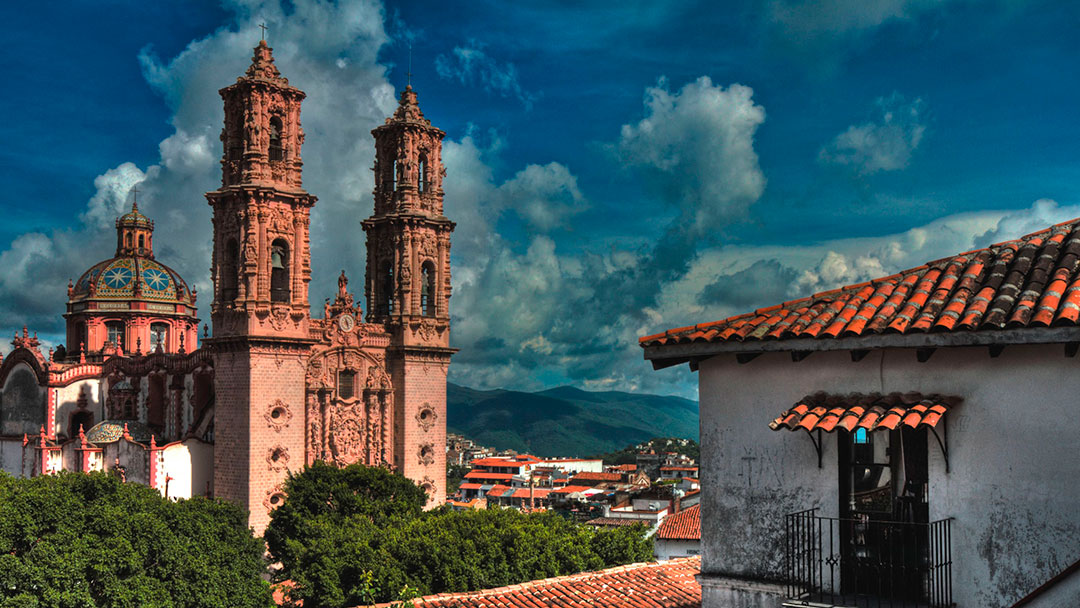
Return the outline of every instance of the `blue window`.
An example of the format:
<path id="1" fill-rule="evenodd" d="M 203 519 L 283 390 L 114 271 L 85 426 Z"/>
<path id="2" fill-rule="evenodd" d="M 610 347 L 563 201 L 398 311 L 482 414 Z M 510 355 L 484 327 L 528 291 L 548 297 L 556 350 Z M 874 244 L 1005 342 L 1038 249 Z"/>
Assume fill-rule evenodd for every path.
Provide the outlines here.
<path id="1" fill-rule="evenodd" d="M 854 436 L 854 444 L 868 444 L 867 429 L 860 427 L 856 429 Z"/>

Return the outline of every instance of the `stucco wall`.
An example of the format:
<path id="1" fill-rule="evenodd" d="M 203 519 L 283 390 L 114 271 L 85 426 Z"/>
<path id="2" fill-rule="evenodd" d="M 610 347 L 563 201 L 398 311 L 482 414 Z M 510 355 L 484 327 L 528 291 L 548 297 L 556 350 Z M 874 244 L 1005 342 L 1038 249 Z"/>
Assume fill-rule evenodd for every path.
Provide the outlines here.
<path id="1" fill-rule="evenodd" d="M 919 363 L 913 350 L 876 351 L 854 363 L 847 352 L 820 352 L 794 363 L 787 353 L 764 354 L 747 364 L 738 364 L 732 354 L 703 361 L 700 370 L 702 472 L 703 572 L 775 581 L 783 572 L 783 517 L 787 513 L 818 506 L 821 515 L 836 516 L 839 510 L 836 436 L 824 434 L 822 469 L 806 432 L 771 431 L 766 424 L 805 395 L 820 391 L 841 394 L 855 392 L 921 392 L 961 396 L 965 401 L 947 414 L 951 472 L 946 475 L 944 459 L 933 437 L 928 440 L 930 520 L 954 517 L 952 533 L 954 598 L 958 607 L 1005 608 L 1080 557 L 1080 436 L 1075 423 L 1080 382 L 1080 358 L 1066 358 L 1061 346 L 1010 346 L 996 359 L 983 347 L 939 349 L 927 363 Z"/>
<path id="2" fill-rule="evenodd" d="M 45 421 L 46 390 L 39 386 L 36 374 L 28 365 L 22 363 L 12 368 L 6 379 L 0 399 L 0 434 L 15 437 L 25 434 L 38 434 Z"/>
<path id="3" fill-rule="evenodd" d="M 677 540 L 668 540 L 656 539 L 654 546 L 654 555 L 657 560 L 666 560 L 679 557 L 686 557 L 694 555 L 699 555 L 701 551 L 701 541 Z"/>
<path id="4" fill-rule="evenodd" d="M 207 487 L 212 490 L 213 468 L 213 445 L 197 439 L 193 438 L 167 445 L 162 450 L 162 463 L 163 473 L 170 478 L 168 482 L 168 498 L 188 498 L 207 495 Z"/>

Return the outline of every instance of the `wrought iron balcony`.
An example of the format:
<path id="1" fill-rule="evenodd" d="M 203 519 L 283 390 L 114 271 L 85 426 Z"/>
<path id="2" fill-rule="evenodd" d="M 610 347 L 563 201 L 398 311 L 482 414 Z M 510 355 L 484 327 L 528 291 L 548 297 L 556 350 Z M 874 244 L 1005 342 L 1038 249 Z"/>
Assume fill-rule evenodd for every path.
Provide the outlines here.
<path id="1" fill-rule="evenodd" d="M 816 507 L 785 516 L 786 544 L 785 548 L 788 601 L 783 606 L 830 607 L 948 608 L 952 606 L 952 586 L 951 519 L 925 523 L 878 521 L 866 517 L 840 518 L 818 516 Z"/>

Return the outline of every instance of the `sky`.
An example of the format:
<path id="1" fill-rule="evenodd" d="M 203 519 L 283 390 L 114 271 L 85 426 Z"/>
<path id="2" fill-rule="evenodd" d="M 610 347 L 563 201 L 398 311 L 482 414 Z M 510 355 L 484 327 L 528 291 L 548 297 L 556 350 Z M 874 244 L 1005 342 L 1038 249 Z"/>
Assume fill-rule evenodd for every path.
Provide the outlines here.
<path id="1" fill-rule="evenodd" d="M 453 283 L 450 381 L 474 387 L 532 390 L 567 384 L 590 390 L 629 390 L 697 397 L 697 377 L 683 366 L 654 372 L 643 359 L 636 338 L 666 329 L 713 320 L 894 272 L 1080 216 L 1080 78 L 1080 4 L 1011 0 L 761 0 L 742 2 L 393 1 L 237 0 L 173 3 L 79 0 L 66 3 L 3 3 L 0 14 L 7 36 L 0 57 L 0 116 L 0 318 L 8 332 L 26 324 L 49 344 L 62 343 L 66 284 L 115 249 L 113 220 L 131 205 L 131 187 L 138 184 L 140 209 L 156 220 L 155 254 L 199 290 L 200 316 L 208 320 L 210 211 L 203 194 L 220 184 L 222 104 L 217 92 L 245 71 L 264 22 L 279 70 L 307 95 L 303 108 L 305 189 L 318 197 L 312 220 L 313 303 L 333 295 L 342 268 L 361 286 L 365 245 L 359 223 L 372 212 L 373 128 L 392 112 L 410 71 L 424 113 L 445 136 L 445 214 L 457 223 L 452 246 Z"/>

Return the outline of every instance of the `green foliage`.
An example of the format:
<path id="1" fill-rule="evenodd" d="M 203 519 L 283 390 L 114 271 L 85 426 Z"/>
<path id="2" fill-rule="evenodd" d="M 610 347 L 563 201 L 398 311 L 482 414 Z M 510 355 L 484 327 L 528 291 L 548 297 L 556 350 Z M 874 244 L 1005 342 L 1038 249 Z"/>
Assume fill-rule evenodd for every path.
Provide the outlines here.
<path id="1" fill-rule="evenodd" d="M 102 473 L 66 473 L 23 479 L 0 473 L 0 605 L 26 608 L 103 606 L 216 607 L 272 607 L 269 585 L 260 578 L 265 569 L 262 542 L 251 535 L 244 511 L 229 503 L 201 498 L 171 502 L 147 486 L 122 483 L 117 477 Z"/>
<path id="2" fill-rule="evenodd" d="M 449 495 L 456 493 L 464 479 L 464 477 L 471 469 L 471 465 L 462 465 L 448 464 L 447 469 L 446 494 Z"/>
<path id="3" fill-rule="evenodd" d="M 637 452 L 652 450 L 659 453 L 673 452 L 687 456 L 696 462 L 700 461 L 700 446 L 694 439 L 671 437 L 655 438 L 643 443 L 628 446 L 620 450 L 597 456 L 604 460 L 605 464 L 635 464 Z"/>
<path id="4" fill-rule="evenodd" d="M 553 513 L 524 514 L 513 510 L 452 511 L 444 507 L 424 514 L 409 493 L 398 488 L 410 481 L 385 471 L 354 465 L 338 470 L 320 465 L 289 479 L 285 504 L 274 512 L 266 535 L 272 556 L 284 566 L 278 576 L 296 583 L 291 596 L 303 600 L 306 607 L 334 608 L 378 601 L 394 601 L 405 599 L 399 592 L 405 589 L 421 594 L 474 590 L 652 559 L 652 540 L 644 538 L 644 526 L 600 530 L 571 522 Z M 363 487 L 352 488 L 364 499 L 355 501 L 349 509 L 315 509 L 305 506 L 287 510 L 294 499 L 290 486 L 336 488 L 334 503 L 344 490 L 334 477 L 347 484 L 376 477 L 382 487 L 396 489 L 391 499 Z M 299 503 L 325 504 L 329 497 L 307 494 L 299 497 Z M 308 484 L 308 473 L 319 479 L 319 484 Z M 301 511 L 309 515 L 298 521 L 292 513 Z M 388 507 L 388 503 L 408 503 L 400 509 Z M 376 504 L 367 506 L 359 504 L 365 500 Z"/>

